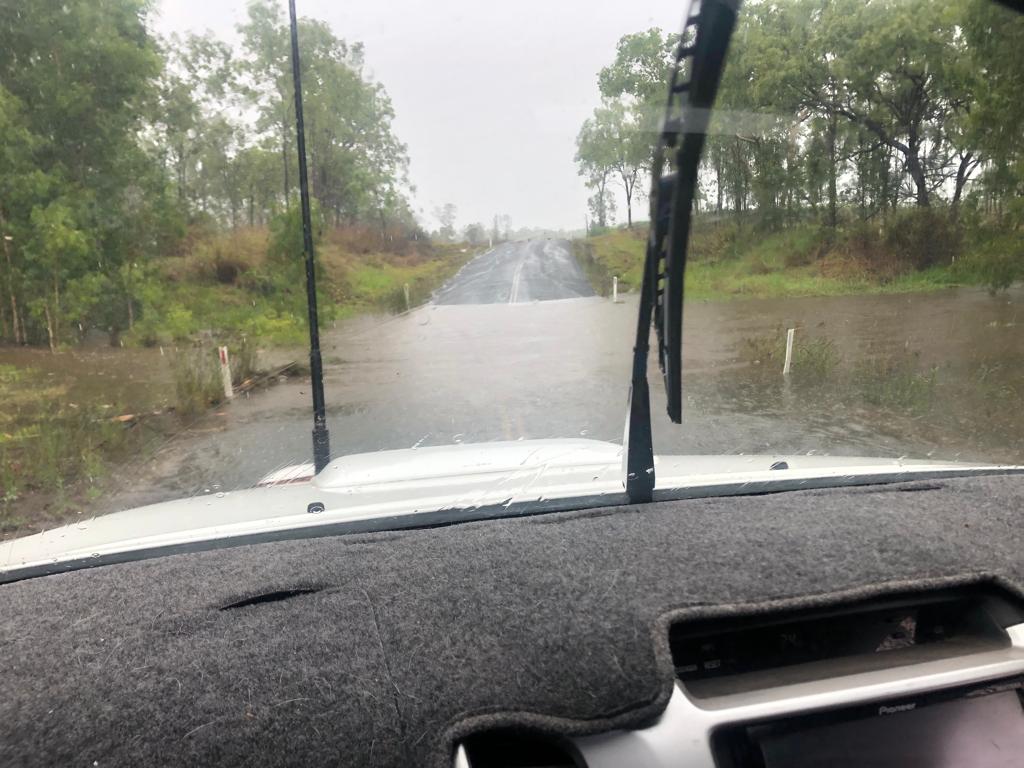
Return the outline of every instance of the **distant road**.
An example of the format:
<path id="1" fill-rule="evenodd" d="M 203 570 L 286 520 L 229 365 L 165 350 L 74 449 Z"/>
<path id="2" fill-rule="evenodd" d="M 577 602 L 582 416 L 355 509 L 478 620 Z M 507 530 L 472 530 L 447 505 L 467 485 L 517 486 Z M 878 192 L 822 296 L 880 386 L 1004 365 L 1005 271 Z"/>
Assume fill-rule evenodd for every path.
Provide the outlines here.
<path id="1" fill-rule="evenodd" d="M 463 304 L 478 304 L 521 303 L 593 296 L 594 292 L 572 254 L 569 242 L 564 240 L 528 240 L 501 244 L 473 259 L 435 295 L 435 303 L 444 305 Z"/>

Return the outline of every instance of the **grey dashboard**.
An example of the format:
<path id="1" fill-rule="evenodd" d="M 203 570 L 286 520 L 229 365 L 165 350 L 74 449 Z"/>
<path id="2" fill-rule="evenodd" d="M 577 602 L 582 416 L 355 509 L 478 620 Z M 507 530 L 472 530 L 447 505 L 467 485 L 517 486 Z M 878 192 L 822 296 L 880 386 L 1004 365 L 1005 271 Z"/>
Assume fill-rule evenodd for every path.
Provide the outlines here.
<path id="1" fill-rule="evenodd" d="M 744 669 L 746 690 L 680 679 L 673 634 L 711 621 L 758 625 L 798 611 L 832 611 L 882 601 L 979 590 L 1016 605 L 1024 595 L 1024 478 L 996 476 L 615 507 L 466 523 L 437 528 L 278 542 L 112 565 L 14 582 L 0 588 L 0 765 L 174 765 L 195 764 L 451 766 L 475 737 L 511 728 L 569 741 L 596 766 L 614 745 L 651 743 L 679 713 L 695 724 L 689 743 L 704 757 L 675 764 L 708 764 L 709 740 L 721 713 L 759 696 L 770 713 L 829 706 L 884 697 L 892 683 L 928 690 L 1000 680 L 1021 672 L 1019 631 L 1004 621 L 1004 637 L 991 647 L 975 636 L 959 652 L 914 660 L 910 665 L 846 669 L 841 678 L 820 672 L 763 685 L 748 677 L 770 672 Z"/>

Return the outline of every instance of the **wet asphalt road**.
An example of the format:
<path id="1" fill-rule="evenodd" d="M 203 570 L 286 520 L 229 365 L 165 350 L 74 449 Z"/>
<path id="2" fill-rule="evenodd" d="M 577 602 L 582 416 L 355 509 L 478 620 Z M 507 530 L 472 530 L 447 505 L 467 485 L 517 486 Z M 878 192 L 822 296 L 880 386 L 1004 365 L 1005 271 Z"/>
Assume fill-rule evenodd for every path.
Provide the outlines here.
<path id="1" fill-rule="evenodd" d="M 571 252 L 569 241 L 545 239 L 502 243 L 472 260 L 447 284 L 438 291 L 435 297 L 435 304 L 446 305 L 522 303 L 593 296 L 594 292 Z"/>

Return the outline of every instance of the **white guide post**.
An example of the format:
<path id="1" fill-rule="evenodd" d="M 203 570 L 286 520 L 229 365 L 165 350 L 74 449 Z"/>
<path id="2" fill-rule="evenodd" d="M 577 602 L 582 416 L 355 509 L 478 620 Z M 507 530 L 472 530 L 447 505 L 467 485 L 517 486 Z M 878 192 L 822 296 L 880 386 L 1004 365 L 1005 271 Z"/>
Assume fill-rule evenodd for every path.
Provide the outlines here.
<path id="1" fill-rule="evenodd" d="M 228 353 L 228 348 L 225 346 L 219 346 L 219 357 L 224 395 L 227 400 L 233 399 L 233 390 Z"/>
<path id="2" fill-rule="evenodd" d="M 406 311 L 409 311 L 411 308 L 410 291 L 410 287 L 408 283 L 405 283 L 403 286 L 404 297 L 405 301 Z"/>
<path id="3" fill-rule="evenodd" d="M 792 356 L 795 331 L 795 327 L 787 330 L 787 335 L 784 366 L 783 374 L 788 375 L 791 371 Z"/>
<path id="4" fill-rule="evenodd" d="M 613 303 L 619 303 L 618 294 L 618 277 L 613 275 L 612 294 Z"/>

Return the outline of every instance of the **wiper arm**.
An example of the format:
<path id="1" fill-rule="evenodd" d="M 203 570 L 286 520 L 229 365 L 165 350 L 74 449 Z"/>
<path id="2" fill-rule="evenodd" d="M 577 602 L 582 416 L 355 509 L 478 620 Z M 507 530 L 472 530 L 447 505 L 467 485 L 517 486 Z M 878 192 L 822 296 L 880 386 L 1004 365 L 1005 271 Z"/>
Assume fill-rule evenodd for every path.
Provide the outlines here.
<path id="1" fill-rule="evenodd" d="M 676 52 L 663 128 L 653 157 L 650 226 L 641 288 L 623 457 L 626 491 L 632 503 L 651 501 L 655 482 L 655 475 L 647 365 L 651 322 L 657 330 L 659 364 L 665 380 L 668 415 L 672 422 L 681 423 L 682 410 L 681 361 L 685 269 L 693 203 L 698 187 L 699 164 L 710 115 L 735 23 L 739 0 L 692 0 Z M 674 160 L 675 172 L 662 174 L 671 149 L 677 148 Z"/>

